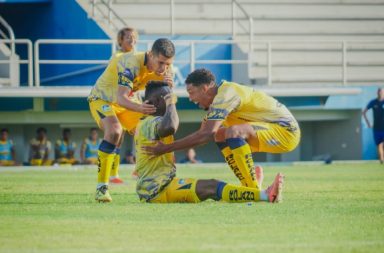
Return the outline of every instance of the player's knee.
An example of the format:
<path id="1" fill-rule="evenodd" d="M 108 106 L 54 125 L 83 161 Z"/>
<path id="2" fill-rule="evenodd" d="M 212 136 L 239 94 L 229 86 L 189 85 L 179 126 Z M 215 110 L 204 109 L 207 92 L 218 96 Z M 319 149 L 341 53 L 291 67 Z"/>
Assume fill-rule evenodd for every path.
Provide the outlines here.
<path id="1" fill-rule="evenodd" d="M 242 136 L 242 132 L 240 127 L 238 126 L 232 126 L 227 129 L 225 137 L 226 139 L 231 138 L 238 138 Z"/>
<path id="2" fill-rule="evenodd" d="M 214 179 L 210 179 L 208 180 L 198 180 L 198 181 L 196 185 L 196 193 L 200 200 L 203 201 L 207 199 L 217 199 L 217 185 L 220 182 Z"/>
<path id="3" fill-rule="evenodd" d="M 105 134 L 108 135 L 108 139 L 112 142 L 116 144 L 118 143 L 122 135 L 122 128 L 118 126 L 110 128 L 108 132 Z"/>

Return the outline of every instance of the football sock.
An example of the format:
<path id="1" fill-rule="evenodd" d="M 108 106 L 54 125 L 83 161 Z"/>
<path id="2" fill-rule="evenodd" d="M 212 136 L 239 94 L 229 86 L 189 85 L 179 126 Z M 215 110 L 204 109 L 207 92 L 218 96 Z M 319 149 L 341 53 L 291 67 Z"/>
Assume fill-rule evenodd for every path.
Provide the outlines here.
<path id="1" fill-rule="evenodd" d="M 235 175 L 240 181 L 244 186 L 245 181 L 245 177 L 239 169 L 234 159 L 233 154 L 230 148 L 226 143 L 220 142 L 221 143 L 216 143 L 220 149 L 225 159 L 225 160 Z"/>
<path id="2" fill-rule="evenodd" d="M 238 203 L 241 202 L 247 202 L 254 201 L 252 202 L 264 201 L 268 201 L 268 197 L 265 191 L 260 191 L 259 189 L 250 187 L 231 185 L 233 184 L 228 184 L 224 182 L 220 182 L 217 187 L 217 199 L 222 200 L 226 202 Z"/>
<path id="3" fill-rule="evenodd" d="M 98 154 L 98 181 L 97 188 L 99 188 L 104 185 L 108 185 L 110 175 L 115 156 L 114 149 L 115 151 L 115 145 L 110 143 L 105 140 L 103 140 L 100 145 L 99 147 Z"/>
<path id="4" fill-rule="evenodd" d="M 254 168 L 254 164 L 250 147 L 246 141 L 242 138 L 228 138 L 226 141 L 233 155 L 233 159 L 235 163 L 243 178 L 241 181 L 242 185 L 247 187 L 258 188 L 258 183 L 255 176 Z"/>
<path id="5" fill-rule="evenodd" d="M 116 178 L 120 177 L 119 176 L 118 171 L 119 173 L 120 157 L 120 148 L 116 148 L 115 151 L 115 155 L 114 160 L 111 171 L 110 177 L 111 179 Z"/>

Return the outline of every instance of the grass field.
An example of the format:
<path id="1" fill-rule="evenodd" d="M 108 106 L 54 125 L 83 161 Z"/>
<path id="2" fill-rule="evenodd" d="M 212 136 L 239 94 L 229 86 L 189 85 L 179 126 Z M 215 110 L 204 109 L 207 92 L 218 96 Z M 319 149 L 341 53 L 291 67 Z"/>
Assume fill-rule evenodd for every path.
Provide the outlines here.
<path id="1" fill-rule="evenodd" d="M 384 166 L 377 164 L 346 164 L 342 165 L 305 165 L 273 167 L 264 166 L 266 184 L 270 182 L 276 172 L 281 171 L 286 175 L 284 202 L 280 204 L 259 203 L 255 204 L 229 204 L 210 201 L 198 204 L 141 204 L 134 193 L 135 182 L 130 179 L 131 167 L 122 169 L 121 176 L 129 182 L 126 186 L 113 187 L 111 191 L 114 202 L 109 204 L 98 204 L 93 200 L 96 174 L 96 168 L 71 168 L 27 170 L 20 168 L 0 168 L 0 252 L 167 252 L 338 252 L 384 252 Z M 237 183 L 226 165 L 203 165 L 194 166 L 179 166 L 177 174 L 181 177 L 214 178 Z"/>

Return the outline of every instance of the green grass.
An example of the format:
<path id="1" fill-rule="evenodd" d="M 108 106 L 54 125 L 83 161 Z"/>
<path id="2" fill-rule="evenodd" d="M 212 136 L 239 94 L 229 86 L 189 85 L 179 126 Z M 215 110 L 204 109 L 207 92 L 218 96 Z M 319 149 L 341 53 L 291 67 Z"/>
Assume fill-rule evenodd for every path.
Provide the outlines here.
<path id="1" fill-rule="evenodd" d="M 286 176 L 284 198 L 284 202 L 280 204 L 257 203 L 252 205 L 219 203 L 211 201 L 198 204 L 141 204 L 134 193 L 135 182 L 129 179 L 127 185 L 112 188 L 113 204 L 96 204 L 93 199 L 96 176 L 96 168 L 77 169 L 46 169 L 34 171 L 23 171 L 19 168 L 0 170 L 0 252 L 129 252 L 285 252 L 384 252 L 384 166 L 373 164 L 346 164 L 344 165 L 307 165 L 279 167 L 264 167 L 265 175 L 265 184 L 271 182 L 275 173 L 281 170 Z M 178 166 L 178 177 L 211 178 L 222 179 L 229 182 L 238 183 L 226 165 L 208 166 L 204 165 L 196 166 Z M 124 179 L 128 179 L 131 172 L 131 167 L 122 169 L 121 174 Z"/>

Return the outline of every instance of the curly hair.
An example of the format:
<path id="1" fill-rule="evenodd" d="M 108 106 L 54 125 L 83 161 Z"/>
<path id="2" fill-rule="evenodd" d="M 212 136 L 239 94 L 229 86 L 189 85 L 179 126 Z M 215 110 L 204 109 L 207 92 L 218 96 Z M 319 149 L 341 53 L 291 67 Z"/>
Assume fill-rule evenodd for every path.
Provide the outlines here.
<path id="1" fill-rule="evenodd" d="M 188 84 L 190 84 L 194 86 L 199 86 L 205 84 L 210 84 L 211 82 L 215 82 L 215 77 L 212 72 L 206 69 L 202 68 L 201 69 L 197 69 L 189 74 L 186 79 L 185 83 Z"/>

